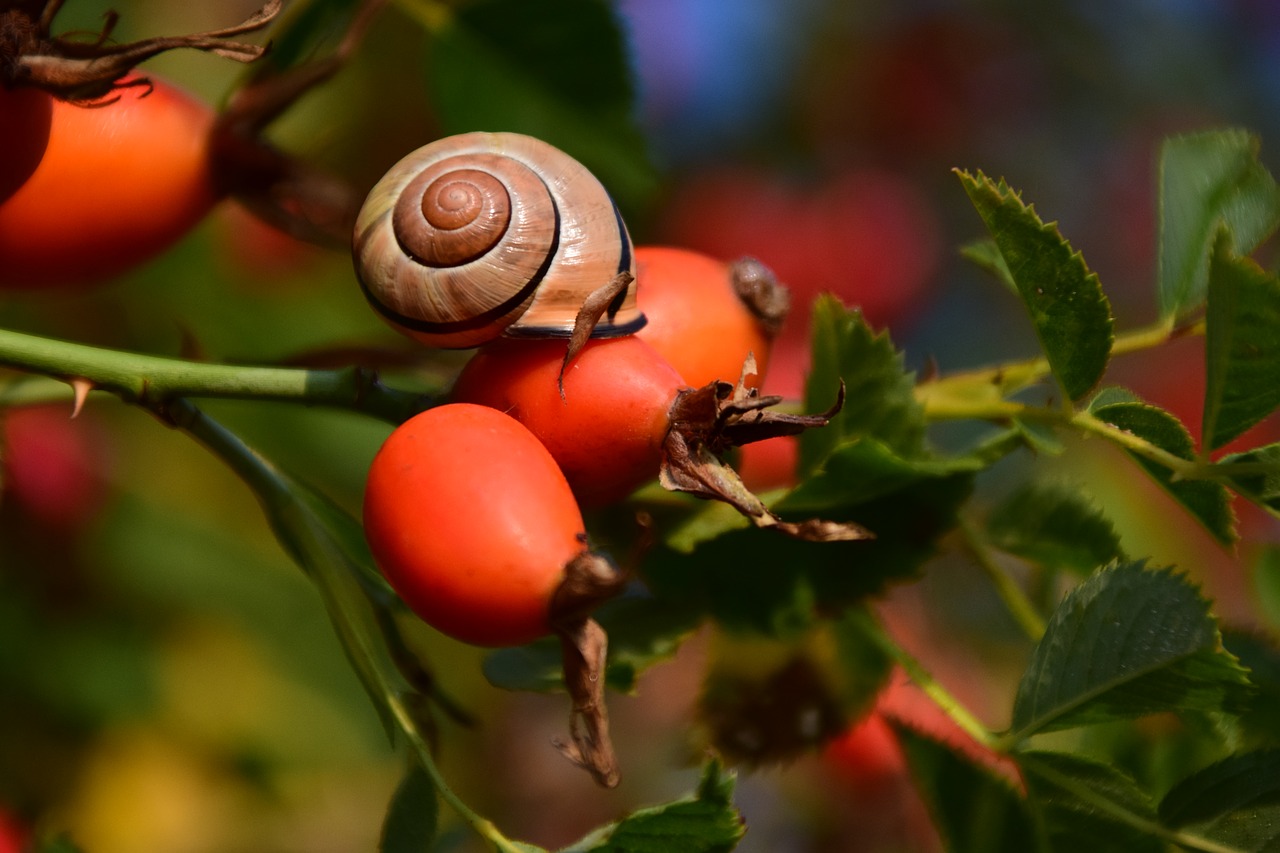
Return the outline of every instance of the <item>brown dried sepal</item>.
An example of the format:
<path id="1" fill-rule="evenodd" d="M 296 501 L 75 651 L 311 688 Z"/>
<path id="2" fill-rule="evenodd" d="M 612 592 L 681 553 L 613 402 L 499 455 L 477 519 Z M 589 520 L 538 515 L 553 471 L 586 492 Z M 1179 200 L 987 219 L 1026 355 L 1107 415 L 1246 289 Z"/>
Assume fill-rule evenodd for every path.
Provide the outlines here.
<path id="1" fill-rule="evenodd" d="M 791 302 L 789 289 L 778 280 L 770 268 L 753 257 L 744 257 L 730 264 L 730 278 L 737 296 L 759 322 L 768 337 L 776 337 L 790 311 Z"/>
<path id="2" fill-rule="evenodd" d="M 819 415 L 798 415 L 772 410 L 783 398 L 760 396 L 756 389 L 746 387 L 745 378 L 755 372 L 754 358 L 749 357 L 737 386 L 718 380 L 700 388 L 682 390 L 670 409 L 671 427 L 665 439 L 660 481 L 665 488 L 728 503 L 758 527 L 771 528 L 799 539 L 822 542 L 864 539 L 873 535 L 857 524 L 811 519 L 799 522 L 787 522 L 772 513 L 741 480 L 736 471 L 719 457 L 730 448 L 774 437 L 799 434 L 805 430 L 826 425 L 843 406 L 845 390 L 842 381 L 833 407 Z"/>
<path id="3" fill-rule="evenodd" d="M 237 199 L 258 218 L 297 239 L 329 249 L 346 250 L 364 195 L 346 180 L 273 146 L 263 135 L 264 129 L 306 94 L 338 73 L 352 57 L 386 0 L 363 0 L 332 53 L 282 70 L 269 67 L 238 87 L 215 121 L 210 140 L 211 162 L 220 188 Z"/>
<path id="4" fill-rule="evenodd" d="M 156 37 L 122 44 L 111 43 L 110 36 L 117 20 L 115 13 L 108 14 L 103 28 L 93 41 L 79 41 L 50 34 L 53 21 L 63 0 L 48 0 L 42 4 L 34 3 L 19 4 L 0 13 L 0 85 L 38 87 L 64 100 L 109 103 L 115 99 L 107 97 L 115 90 L 124 87 L 149 85 L 145 78 L 118 82 L 141 62 L 172 49 L 187 48 L 205 51 L 240 62 L 254 61 L 265 53 L 267 47 L 230 40 L 235 36 L 257 31 L 268 25 L 282 9 L 282 0 L 271 0 L 247 19 L 236 25 L 222 29 L 188 35 Z"/>
<path id="5" fill-rule="evenodd" d="M 565 578 L 552 598 L 550 623 L 561 644 L 564 681 L 572 703 L 569 725 L 569 740 L 557 739 L 554 745 L 571 761 L 589 772 L 600 786 L 611 788 L 619 784 L 620 772 L 610 736 L 608 716 L 604 693 L 608 638 L 604 628 L 589 616 L 597 606 L 617 594 L 626 583 L 625 574 L 616 570 L 609 560 L 585 550 L 567 564 Z"/>

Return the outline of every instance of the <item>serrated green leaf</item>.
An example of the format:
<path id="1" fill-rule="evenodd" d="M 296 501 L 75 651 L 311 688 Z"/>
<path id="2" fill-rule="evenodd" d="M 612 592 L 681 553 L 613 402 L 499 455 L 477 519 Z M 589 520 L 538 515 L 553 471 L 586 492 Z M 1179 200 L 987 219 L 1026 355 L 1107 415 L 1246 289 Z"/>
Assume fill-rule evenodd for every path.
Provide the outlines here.
<path id="1" fill-rule="evenodd" d="M 929 809 L 949 853 L 1047 853 L 1048 849 L 1036 831 L 1024 801 L 1006 780 L 975 764 L 958 752 L 902 724 L 889 719 L 907 758 L 916 786 Z"/>
<path id="2" fill-rule="evenodd" d="M 727 853 L 735 848 L 746 831 L 740 814 L 732 804 L 734 777 L 723 772 L 718 762 L 711 762 L 705 769 L 695 796 L 663 805 L 638 810 L 619 822 L 596 831 L 577 843 L 565 849 L 562 853 L 668 853 L 675 850 L 684 853 Z"/>
<path id="3" fill-rule="evenodd" d="M 1247 672 L 1221 646 L 1221 639 L 1207 602 L 1185 578 L 1168 569 L 1152 570 L 1139 561 L 1119 564 L 1101 570 L 1068 594 L 1054 613 L 1019 684 L 1012 715 L 1012 736 L 1019 740 L 1038 733 L 1140 716 L 1161 711 L 1213 711 L 1236 708 L 1248 687 Z"/>
<path id="4" fill-rule="evenodd" d="M 651 666 L 671 658 L 684 640 L 697 626 L 700 614 L 685 604 L 646 596 L 633 595 L 610 600 L 597 609 L 593 616 L 606 630 L 609 637 L 606 682 L 611 689 L 621 692 L 631 692 L 640 673 Z M 501 689 L 543 692 L 563 690 L 563 670 L 561 645 L 555 637 L 548 637 L 523 646 L 496 650 L 485 657 L 482 667 L 486 680 Z"/>
<path id="5" fill-rule="evenodd" d="M 1043 222 L 1032 207 L 1024 204 L 1018 194 L 1003 182 L 995 183 L 981 173 L 976 176 L 957 170 L 963 186 L 994 239 L 1016 288 L 1030 313 L 1033 324 L 1054 376 L 1072 401 L 1085 396 L 1101 379 L 1109 360 L 1113 336 L 1113 322 L 1110 306 L 1096 275 L 1089 270 L 1083 260 L 1059 232 L 1055 224 Z"/>
<path id="6" fill-rule="evenodd" d="M 833 510 L 850 508 L 927 480 L 944 478 L 958 474 L 974 474 L 988 466 L 985 459 L 970 457 L 946 458 L 903 458 L 879 440 L 867 438 L 841 444 L 834 447 L 814 473 L 776 503 L 773 507 L 780 512 L 797 514 L 827 513 Z"/>
<path id="7" fill-rule="evenodd" d="M 515 0 L 483 0 L 465 5 L 436 34 L 429 53 L 428 79 L 440 122 L 447 133 L 471 131 L 513 131 L 535 136 L 559 147 L 586 165 L 606 186 L 626 215 L 632 216 L 647 203 L 657 190 L 656 174 L 648 161 L 646 144 L 634 119 L 634 96 L 631 70 L 614 10 L 601 0 L 545 0 L 536 4 Z"/>
<path id="8" fill-rule="evenodd" d="M 1266 509 L 1273 515 L 1280 515 L 1280 444 L 1273 444 L 1241 453 L 1227 455 L 1218 460 L 1217 466 L 1236 469 L 1229 479 L 1230 486 L 1238 493 Z"/>
<path id="9" fill-rule="evenodd" d="M 1131 453 L 1136 461 L 1171 495 L 1181 504 L 1222 544 L 1229 545 L 1236 540 L 1235 521 L 1226 487 L 1219 483 L 1207 480 L 1177 480 L 1166 466 Z M 1154 406 L 1141 403 L 1114 403 L 1092 407 L 1093 415 L 1103 421 L 1128 432 L 1173 455 L 1188 460 L 1194 459 L 1194 445 L 1190 434 L 1175 416 Z"/>
<path id="10" fill-rule="evenodd" d="M 433 781 L 417 763 L 411 765 L 395 790 L 383 823 L 378 853 L 421 853 L 430 849 L 430 844 L 436 837 L 439 805 Z"/>
<path id="11" fill-rule="evenodd" d="M 815 600 L 832 610 L 883 590 L 887 584 L 912 576 L 936 551 L 938 538 L 956 526 L 956 510 L 972 492 L 973 474 L 967 473 L 924 479 L 860 505 L 823 515 L 833 521 L 855 521 L 875 533 L 874 540 L 816 543 L 791 539 L 774 531 L 749 528 L 727 532 L 687 553 L 656 547 L 641 571 L 658 597 L 685 602 L 727 625 L 768 633 L 789 630 L 812 620 Z M 786 512 L 783 517 L 809 517 Z"/>
<path id="12" fill-rule="evenodd" d="M 875 438 L 900 456 L 911 457 L 922 451 L 924 446 L 924 412 L 914 395 L 914 377 L 905 370 L 902 355 L 895 350 L 887 332 L 876 333 L 866 323 L 859 310 L 846 310 L 834 297 L 824 296 L 815 303 L 811 320 L 813 350 L 810 371 L 806 385 L 806 405 L 810 411 L 822 411 L 832 404 L 842 379 L 846 387 L 846 404 L 825 428 L 805 432 L 801 437 L 799 470 L 806 474 L 818 467 L 834 448 L 855 438 Z"/>
<path id="13" fill-rule="evenodd" d="M 1267 750 L 1231 756 L 1194 774 L 1171 789 L 1159 805 L 1160 816 L 1168 824 L 1235 849 L 1246 851 L 1275 850 L 1280 841 L 1280 750 Z"/>
<path id="14" fill-rule="evenodd" d="M 1086 407 L 1088 411 L 1093 412 L 1110 405 L 1125 403 L 1143 403 L 1144 401 L 1135 393 L 1129 389 L 1117 386 L 1109 386 L 1099 390 L 1089 401 Z"/>
<path id="15" fill-rule="evenodd" d="M 1078 490 L 1059 483 L 1031 482 L 1012 492 L 992 511 L 987 523 L 988 539 L 995 547 L 1053 569 L 1063 569 L 1083 575 L 1124 556 L 1117 532 L 1098 507 Z"/>
<path id="16" fill-rule="evenodd" d="M 1248 668 L 1253 691 L 1249 698 L 1249 705 L 1240 715 L 1241 726 L 1249 738 L 1246 742 L 1256 746 L 1280 746 L 1280 650 L 1274 637 L 1259 631 L 1223 629 L 1224 647 L 1239 659 L 1242 665 Z"/>
<path id="17" fill-rule="evenodd" d="M 1017 285 L 1014 280 L 996 242 L 988 239 L 975 241 L 962 247 L 961 256 L 979 268 L 989 273 L 1016 295 L 1018 291 Z"/>
<path id="18" fill-rule="evenodd" d="M 1134 822 L 1155 825 L 1155 806 L 1150 797 L 1133 779 L 1114 768 L 1081 756 L 1063 753 L 1030 751 L 1016 755 L 1026 780 L 1031 807 L 1039 811 L 1053 851 L 1088 851 L 1095 853 L 1161 853 L 1167 848 L 1159 838 L 1134 826 Z"/>
<path id="19" fill-rule="evenodd" d="M 1180 319 L 1204 305 L 1209 272 L 1209 261 L 1217 231 L 1225 224 L 1239 253 L 1249 254 L 1280 225 L 1280 190 L 1258 158 L 1260 140 L 1243 130 L 1229 129 L 1179 136 L 1166 140 L 1161 149 L 1159 168 L 1160 195 L 1158 297 L 1161 317 Z"/>
<path id="20" fill-rule="evenodd" d="M 1209 269 L 1206 323 L 1206 387 L 1202 434 L 1207 447 L 1216 449 L 1236 437 L 1271 413 L 1280 403 L 1280 279 L 1268 273 L 1250 259 L 1237 257 L 1232 252 L 1229 236 L 1223 231 L 1216 242 Z"/>

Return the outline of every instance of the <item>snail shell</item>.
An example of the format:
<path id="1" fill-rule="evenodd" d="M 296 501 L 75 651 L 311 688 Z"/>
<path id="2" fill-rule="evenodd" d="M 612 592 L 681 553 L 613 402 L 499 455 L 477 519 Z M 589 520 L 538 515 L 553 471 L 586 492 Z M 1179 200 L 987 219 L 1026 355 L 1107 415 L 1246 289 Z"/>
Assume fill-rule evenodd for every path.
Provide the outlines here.
<path id="1" fill-rule="evenodd" d="M 369 302 L 394 328 L 432 347 L 471 348 L 500 336 L 571 337 L 579 311 L 589 295 L 635 271 L 631 239 L 614 202 L 597 179 L 580 163 L 546 142 L 521 134 L 477 132 L 444 138 L 414 151 L 398 162 L 371 190 L 358 216 L 354 236 L 355 273 Z M 636 305 L 634 283 L 629 283 L 609 303 L 591 333 L 594 338 L 633 334 L 646 320 Z"/>

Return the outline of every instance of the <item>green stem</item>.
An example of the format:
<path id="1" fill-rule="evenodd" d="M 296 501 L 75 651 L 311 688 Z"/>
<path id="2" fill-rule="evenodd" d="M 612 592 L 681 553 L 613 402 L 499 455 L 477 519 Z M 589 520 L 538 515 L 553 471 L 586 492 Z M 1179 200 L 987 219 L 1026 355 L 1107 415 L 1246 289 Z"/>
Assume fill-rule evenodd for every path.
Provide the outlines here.
<path id="1" fill-rule="evenodd" d="M 935 399 L 942 401 L 971 397 L 973 389 L 988 389 L 1001 399 L 1035 384 L 1051 374 L 1051 368 L 1046 358 L 1039 357 L 1023 361 L 1013 362 L 951 374 L 917 386 L 917 395 L 928 411 Z M 1189 326 L 1173 327 L 1165 320 L 1117 335 L 1111 347 L 1111 356 L 1123 355 L 1155 348 L 1180 337 L 1204 333 L 1204 322 L 1200 321 Z"/>
<path id="2" fill-rule="evenodd" d="M 328 370 L 221 365 L 124 352 L 0 329 L 0 365 L 67 381 L 75 379 L 87 380 L 93 387 L 113 393 L 125 401 L 155 409 L 174 397 L 230 398 L 281 401 L 359 410 L 392 423 L 399 423 L 426 407 L 427 401 L 423 395 L 389 388 L 380 383 L 374 370 L 356 367 Z"/>
<path id="3" fill-rule="evenodd" d="M 976 742 L 985 747 L 994 748 L 997 739 L 970 711 L 942 686 L 922 664 L 896 642 L 867 611 L 858 611 L 851 616 L 865 636 L 901 667 L 911 680 L 963 730 Z"/>
<path id="4" fill-rule="evenodd" d="M 1131 811 L 1111 798 L 1095 790 L 1086 783 L 1062 773 L 1040 762 L 1033 762 L 1032 766 L 1037 774 L 1095 808 L 1101 813 L 1109 815 L 1118 821 L 1150 836 L 1157 837 L 1186 849 L 1208 853 L 1242 853 L 1240 848 L 1224 845 L 1196 835 L 1171 829 L 1157 822 Z"/>
<path id="5" fill-rule="evenodd" d="M 1031 641 L 1036 642 L 1043 636 L 1046 626 L 1046 622 L 1022 590 L 995 560 L 989 548 L 971 522 L 961 519 L 959 529 L 966 546 L 979 566 L 993 583 L 998 594 L 1013 618 Z"/>

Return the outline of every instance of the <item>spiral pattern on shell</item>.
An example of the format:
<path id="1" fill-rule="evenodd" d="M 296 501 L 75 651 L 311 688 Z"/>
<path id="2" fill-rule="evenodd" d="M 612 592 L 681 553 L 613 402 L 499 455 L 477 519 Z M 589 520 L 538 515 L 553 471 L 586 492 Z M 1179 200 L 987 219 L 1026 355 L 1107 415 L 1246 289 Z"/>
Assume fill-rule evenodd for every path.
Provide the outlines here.
<path id="1" fill-rule="evenodd" d="M 438 140 L 405 156 L 370 190 L 355 227 L 354 254 L 357 277 L 371 305 L 396 329 L 430 346 L 457 348 L 474 347 L 499 336 L 569 337 L 585 297 L 623 273 L 635 274 L 632 244 L 619 212 L 603 186 L 583 165 L 556 148 L 535 138 L 513 133 L 469 133 Z M 612 303 L 593 331 L 595 337 L 631 334 L 644 324 L 632 284 Z"/>

